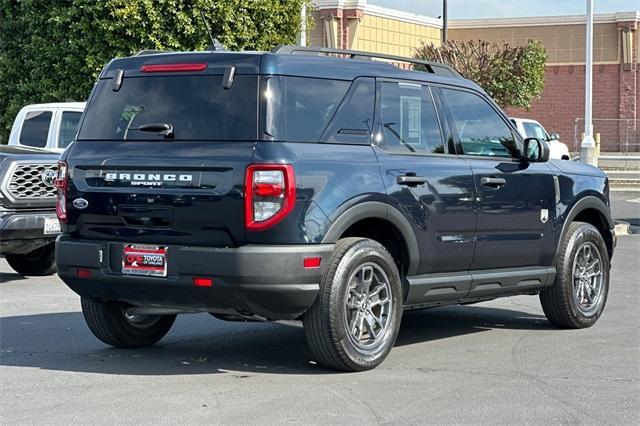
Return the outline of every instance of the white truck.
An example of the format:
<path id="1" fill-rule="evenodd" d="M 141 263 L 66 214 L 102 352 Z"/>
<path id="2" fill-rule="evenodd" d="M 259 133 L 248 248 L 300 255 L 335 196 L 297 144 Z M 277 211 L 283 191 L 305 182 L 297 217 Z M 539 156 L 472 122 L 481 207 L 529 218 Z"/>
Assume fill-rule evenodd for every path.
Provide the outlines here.
<path id="1" fill-rule="evenodd" d="M 536 138 L 540 140 L 544 140 L 549 143 L 551 159 L 557 159 L 570 160 L 570 154 L 567 145 L 561 142 L 558 133 L 553 133 L 549 134 L 539 122 L 531 119 L 517 118 L 510 118 L 523 138 Z"/>
<path id="2" fill-rule="evenodd" d="M 55 153 L 60 153 L 74 140 L 79 121 L 85 106 L 85 102 L 68 102 L 64 103 L 52 103 L 28 105 L 21 109 L 15 119 L 9 138 L 8 145 L 43 149 Z"/>
<path id="3" fill-rule="evenodd" d="M 57 162 L 60 153 L 74 140 L 80 118 L 84 108 L 85 103 L 52 103 L 25 106 L 18 114 L 11 131 L 8 146 L 0 145 L 0 253 L 14 270 L 22 275 L 47 275 L 55 272 L 54 257 L 54 242 L 60 228 L 55 209 Z"/>

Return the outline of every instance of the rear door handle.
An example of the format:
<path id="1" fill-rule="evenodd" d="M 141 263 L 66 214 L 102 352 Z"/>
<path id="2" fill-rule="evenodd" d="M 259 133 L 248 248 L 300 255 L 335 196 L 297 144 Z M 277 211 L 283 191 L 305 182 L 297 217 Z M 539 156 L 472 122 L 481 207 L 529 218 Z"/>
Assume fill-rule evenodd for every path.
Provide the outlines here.
<path id="1" fill-rule="evenodd" d="M 412 186 L 416 186 L 427 182 L 427 178 L 422 176 L 417 176 L 408 174 L 408 175 L 401 176 L 397 176 L 397 183 L 400 185 Z"/>
<path id="2" fill-rule="evenodd" d="M 505 185 L 507 181 L 503 178 L 487 177 L 482 177 L 481 180 L 481 185 L 494 188 L 498 188 Z"/>

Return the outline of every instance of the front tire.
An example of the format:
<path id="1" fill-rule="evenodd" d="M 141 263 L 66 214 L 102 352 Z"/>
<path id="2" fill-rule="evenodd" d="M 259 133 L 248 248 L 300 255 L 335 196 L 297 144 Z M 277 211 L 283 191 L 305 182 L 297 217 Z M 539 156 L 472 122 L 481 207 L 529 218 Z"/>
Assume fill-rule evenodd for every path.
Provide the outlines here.
<path id="1" fill-rule="evenodd" d="M 138 348 L 151 346 L 156 343 L 166 335 L 175 321 L 176 315 L 130 315 L 121 305 L 103 302 L 99 302 L 86 298 L 82 298 L 81 303 L 83 315 L 89 328 L 98 339 L 109 345 L 121 348 Z"/>
<path id="2" fill-rule="evenodd" d="M 604 241 L 598 230 L 592 225 L 581 222 L 573 222 L 569 226 L 560 246 L 555 283 L 540 293 L 540 300 L 546 317 L 553 325 L 563 328 L 584 328 L 589 327 L 596 323 L 603 311 L 606 303 L 608 293 L 610 264 L 608 252 Z"/>
<path id="3" fill-rule="evenodd" d="M 316 301 L 303 317 L 304 328 L 308 345 L 320 364 L 330 368 L 346 371 L 362 371 L 374 368 L 386 358 L 394 344 L 399 330 L 402 313 L 402 295 L 400 278 L 395 262 L 387 250 L 376 241 L 360 238 L 346 238 L 338 241 L 324 271 Z"/>
<path id="4" fill-rule="evenodd" d="M 51 243 L 25 254 L 5 254 L 6 259 L 11 268 L 23 276 L 44 276 L 54 274 L 56 271 L 54 255 L 55 251 L 55 247 L 53 243 Z"/>

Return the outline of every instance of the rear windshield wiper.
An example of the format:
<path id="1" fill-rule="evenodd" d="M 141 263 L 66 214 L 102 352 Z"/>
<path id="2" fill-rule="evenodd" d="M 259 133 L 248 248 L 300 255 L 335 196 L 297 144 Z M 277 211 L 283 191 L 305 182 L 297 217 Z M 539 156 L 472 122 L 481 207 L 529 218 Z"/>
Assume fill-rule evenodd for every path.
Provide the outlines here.
<path id="1" fill-rule="evenodd" d="M 132 127 L 127 130 L 134 130 L 148 132 L 158 132 L 158 134 L 163 136 L 166 138 L 173 138 L 175 135 L 173 126 L 169 123 L 148 123 L 150 124 L 145 124 L 135 128 Z"/>

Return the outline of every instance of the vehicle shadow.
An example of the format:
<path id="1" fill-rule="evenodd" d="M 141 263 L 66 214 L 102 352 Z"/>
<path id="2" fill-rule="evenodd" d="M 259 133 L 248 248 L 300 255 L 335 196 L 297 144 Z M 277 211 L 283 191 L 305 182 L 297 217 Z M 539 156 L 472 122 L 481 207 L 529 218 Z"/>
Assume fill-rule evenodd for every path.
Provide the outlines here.
<path id="1" fill-rule="evenodd" d="M 8 273 L 0 272 L 0 284 L 9 282 L 14 281 L 23 280 L 27 278 L 17 273 Z"/>
<path id="2" fill-rule="evenodd" d="M 236 323 L 220 321 L 206 314 L 179 316 L 172 330 L 162 341 L 153 347 L 133 350 L 112 348 L 99 342 L 86 327 L 82 314 L 78 312 L 66 312 L 0 318 L 0 365 L 66 371 L 121 375 L 178 375 L 228 373 L 244 378 L 254 373 L 287 374 L 329 374 L 334 372 L 316 364 L 306 346 L 301 324 L 257 323 Z M 499 328 L 536 330 L 550 327 L 543 317 L 510 310 L 503 310 L 478 306 L 446 307 L 407 313 L 404 317 L 396 346 L 416 344 Z"/>

